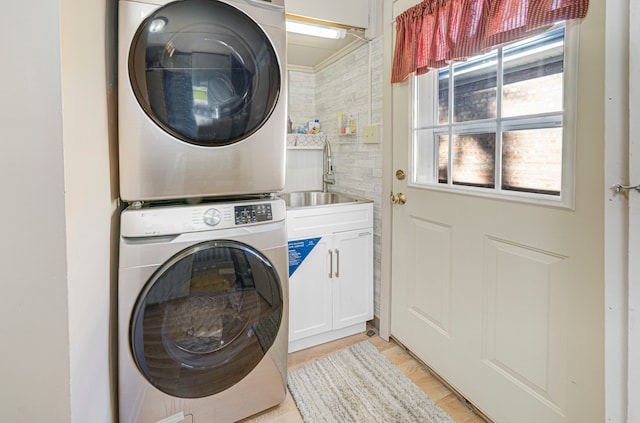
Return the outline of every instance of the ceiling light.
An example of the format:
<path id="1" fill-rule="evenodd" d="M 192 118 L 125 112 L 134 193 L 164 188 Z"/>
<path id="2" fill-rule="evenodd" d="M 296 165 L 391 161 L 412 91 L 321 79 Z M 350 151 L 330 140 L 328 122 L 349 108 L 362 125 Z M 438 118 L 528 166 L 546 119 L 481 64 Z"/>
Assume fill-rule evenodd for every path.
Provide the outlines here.
<path id="1" fill-rule="evenodd" d="M 337 28 L 296 21 L 290 20 L 286 20 L 286 31 L 300 34 L 333 39 L 340 39 L 345 38 L 346 30 L 342 28 Z"/>

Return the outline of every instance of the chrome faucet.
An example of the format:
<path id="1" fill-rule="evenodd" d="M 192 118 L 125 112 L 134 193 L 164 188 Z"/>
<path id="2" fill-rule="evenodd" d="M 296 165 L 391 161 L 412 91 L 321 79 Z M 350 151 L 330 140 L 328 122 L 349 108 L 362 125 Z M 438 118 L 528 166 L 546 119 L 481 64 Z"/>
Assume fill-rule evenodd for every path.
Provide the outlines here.
<path id="1" fill-rule="evenodd" d="M 328 192 L 328 184 L 335 184 L 335 178 L 333 173 L 332 160 L 331 146 L 329 140 L 325 139 L 324 143 L 323 156 L 323 175 L 322 179 L 323 185 L 323 192 Z"/>

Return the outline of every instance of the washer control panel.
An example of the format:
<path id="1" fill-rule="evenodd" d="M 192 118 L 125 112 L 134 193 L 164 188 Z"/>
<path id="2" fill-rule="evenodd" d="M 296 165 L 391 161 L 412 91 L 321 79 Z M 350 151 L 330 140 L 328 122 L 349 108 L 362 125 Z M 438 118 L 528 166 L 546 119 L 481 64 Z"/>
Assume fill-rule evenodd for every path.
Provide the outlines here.
<path id="1" fill-rule="evenodd" d="M 234 206 L 235 214 L 235 225 L 241 225 L 253 223 L 264 222 L 273 220 L 271 204 L 265 203 L 263 204 Z"/>
<path id="2" fill-rule="evenodd" d="M 270 199 L 247 201 L 239 201 L 235 203 L 212 203 L 182 206 L 151 206 L 139 208 L 131 207 L 123 211 L 121 217 L 121 236 L 126 237 L 142 237 L 181 234 L 200 231 L 228 229 L 241 226 L 249 226 L 284 221 L 286 214 L 286 207 L 283 199 Z"/>

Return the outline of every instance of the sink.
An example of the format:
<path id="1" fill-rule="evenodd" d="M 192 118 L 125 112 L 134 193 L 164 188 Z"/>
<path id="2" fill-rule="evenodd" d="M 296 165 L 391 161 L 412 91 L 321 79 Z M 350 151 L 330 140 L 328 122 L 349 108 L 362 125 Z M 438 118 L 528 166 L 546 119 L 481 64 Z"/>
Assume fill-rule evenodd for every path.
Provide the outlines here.
<path id="1" fill-rule="evenodd" d="M 298 191 L 300 192 L 282 193 L 278 196 L 284 200 L 288 208 L 294 208 L 320 206 L 328 205 L 343 204 L 363 202 L 367 202 L 370 200 L 367 200 L 341 193 L 316 191 Z"/>

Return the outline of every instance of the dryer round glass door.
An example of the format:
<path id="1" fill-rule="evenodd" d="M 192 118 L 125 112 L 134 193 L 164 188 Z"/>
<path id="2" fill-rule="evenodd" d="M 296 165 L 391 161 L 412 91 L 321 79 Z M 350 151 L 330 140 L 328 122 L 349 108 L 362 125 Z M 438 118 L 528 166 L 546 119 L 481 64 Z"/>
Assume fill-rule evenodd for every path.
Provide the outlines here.
<path id="1" fill-rule="evenodd" d="M 283 315 L 283 298 L 280 280 L 274 267 L 266 257 L 248 245 L 233 241 L 207 241 L 188 248 L 173 257 L 159 268 L 146 284 L 135 305 L 130 328 L 130 345 L 137 367 L 152 385 L 167 394 L 182 398 L 200 398 L 216 394 L 236 384 L 255 368 L 275 341 Z"/>
<path id="2" fill-rule="evenodd" d="M 147 18 L 137 30 L 130 47 L 128 65 L 130 82 L 136 99 L 149 117 L 165 131 L 180 140 L 200 146 L 218 146 L 232 144 L 249 136 L 259 129 L 271 115 L 280 94 L 280 66 L 273 46 L 267 35 L 256 22 L 239 9 L 218 0 L 183 0 L 170 3 L 158 9 Z"/>

